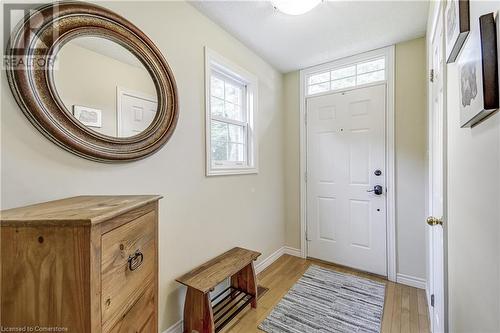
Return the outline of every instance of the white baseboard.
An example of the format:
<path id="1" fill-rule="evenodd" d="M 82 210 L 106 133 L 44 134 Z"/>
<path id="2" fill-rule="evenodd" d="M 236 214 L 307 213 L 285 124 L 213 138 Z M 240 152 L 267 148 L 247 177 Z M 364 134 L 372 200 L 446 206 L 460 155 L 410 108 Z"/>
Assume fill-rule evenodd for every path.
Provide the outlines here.
<path id="1" fill-rule="evenodd" d="M 396 280 L 396 282 L 402 284 L 425 290 L 427 285 L 426 284 L 426 280 L 422 278 L 415 277 L 399 273 L 397 273 Z"/>
<path id="2" fill-rule="evenodd" d="M 299 249 L 287 246 L 284 246 L 284 253 L 290 255 L 298 257 L 302 257 L 302 251 Z"/>
<path id="3" fill-rule="evenodd" d="M 261 261 L 255 265 L 255 269 L 257 275 L 258 274 L 267 268 L 285 253 L 284 251 L 285 247 L 281 247 L 269 256 Z"/>
<path id="4" fill-rule="evenodd" d="M 183 320 L 179 320 L 179 321 L 175 323 L 175 324 L 171 326 L 166 330 L 162 333 L 183 333 Z"/>
<path id="5" fill-rule="evenodd" d="M 268 267 L 283 255 L 286 254 L 294 256 L 301 257 L 301 251 L 302 250 L 287 246 L 283 246 L 277 250 L 269 256 L 255 265 L 256 274 L 258 274 L 264 270 Z M 162 333 L 182 333 L 183 329 L 183 320 L 180 320 L 166 330 Z"/>
<path id="6" fill-rule="evenodd" d="M 283 246 L 277 250 L 269 256 L 255 265 L 256 274 L 258 274 L 264 270 L 277 260 L 279 258 L 283 255 L 286 254 L 294 256 L 301 257 L 301 251 L 298 249 L 287 246 Z"/>

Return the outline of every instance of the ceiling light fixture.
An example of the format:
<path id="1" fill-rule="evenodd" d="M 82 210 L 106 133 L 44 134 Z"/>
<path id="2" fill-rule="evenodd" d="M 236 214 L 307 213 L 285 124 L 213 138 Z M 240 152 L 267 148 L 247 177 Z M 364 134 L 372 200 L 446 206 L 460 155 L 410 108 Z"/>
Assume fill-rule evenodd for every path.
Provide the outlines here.
<path id="1" fill-rule="evenodd" d="M 311 10 L 319 4 L 323 0 L 270 0 L 275 9 L 279 10 L 279 11 L 289 15 L 300 15 L 305 13 Z"/>

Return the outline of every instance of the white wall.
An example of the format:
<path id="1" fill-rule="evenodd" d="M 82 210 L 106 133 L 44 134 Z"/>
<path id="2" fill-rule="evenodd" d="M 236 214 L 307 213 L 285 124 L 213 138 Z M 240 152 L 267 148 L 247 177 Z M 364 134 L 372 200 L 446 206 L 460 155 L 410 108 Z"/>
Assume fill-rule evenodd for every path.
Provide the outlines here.
<path id="1" fill-rule="evenodd" d="M 300 132 L 300 126 L 299 122 L 300 116 L 299 97 L 300 93 L 299 88 L 300 76 L 298 70 L 284 75 L 284 90 L 285 144 L 285 194 L 286 212 L 285 216 L 286 220 L 286 245 L 299 249 L 301 245 L 300 230 Z"/>
<path id="2" fill-rule="evenodd" d="M 395 116 L 396 202 L 397 266 L 397 273 L 426 280 L 425 254 L 425 200 L 427 159 L 426 161 L 427 145 L 426 68 L 425 38 L 420 38 L 397 44 L 395 48 Z"/>
<path id="3" fill-rule="evenodd" d="M 459 98 L 459 84 L 456 64 L 449 64 L 447 68 L 447 124 L 448 174 L 447 179 L 448 209 L 447 213 L 448 243 L 448 282 L 449 304 L 449 332 L 500 332 L 500 112 L 473 129 L 460 129 Z M 478 17 L 483 14 L 500 11 L 500 3 L 496 1 L 471 1 L 471 29 L 478 29 Z"/>
<path id="4" fill-rule="evenodd" d="M 261 251 L 265 258 L 284 244 L 284 207 L 282 75 L 244 46 L 185 2 L 116 2 L 105 5 L 133 22 L 149 35 L 163 53 L 173 70 L 178 86 L 180 102 L 180 116 L 176 131 L 167 145 L 156 154 L 144 160 L 127 164 L 108 165 L 84 160 L 61 149 L 43 137 L 29 122 L 17 106 L 8 87 L 4 70 L 1 79 L 1 205 L 3 209 L 80 194 L 160 194 L 165 197 L 160 203 L 160 271 L 159 300 L 160 328 L 162 332 L 182 317 L 183 289 L 175 282 L 175 278 L 207 260 L 236 245 Z M 259 141 L 259 175 L 205 177 L 204 98 L 204 54 L 202 48 L 206 45 L 257 76 L 259 81 L 258 137 Z"/>

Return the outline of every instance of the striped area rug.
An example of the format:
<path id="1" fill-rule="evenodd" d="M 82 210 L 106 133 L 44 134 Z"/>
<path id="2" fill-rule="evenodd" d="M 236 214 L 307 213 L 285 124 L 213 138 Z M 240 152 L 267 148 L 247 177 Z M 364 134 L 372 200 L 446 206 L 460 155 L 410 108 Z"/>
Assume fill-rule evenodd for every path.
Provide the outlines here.
<path id="1" fill-rule="evenodd" d="M 354 276 L 337 272 L 317 266 L 312 265 L 276 306 L 268 317 L 259 325 L 259 329 L 269 333 L 307 333 L 346 332 L 380 332 L 383 312 L 385 291 L 385 284 Z"/>

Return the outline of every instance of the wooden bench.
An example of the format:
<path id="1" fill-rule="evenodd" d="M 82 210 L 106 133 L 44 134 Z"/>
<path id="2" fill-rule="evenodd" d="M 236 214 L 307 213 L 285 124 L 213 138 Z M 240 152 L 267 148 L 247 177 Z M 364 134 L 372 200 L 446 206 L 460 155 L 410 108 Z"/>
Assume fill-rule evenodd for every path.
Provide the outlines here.
<path id="1" fill-rule="evenodd" d="M 184 307 L 184 333 L 196 332 L 203 333 L 213 333 L 218 332 L 249 304 L 255 309 L 257 305 L 257 284 L 254 266 L 253 262 L 259 257 L 261 253 L 241 248 L 235 247 L 178 278 L 176 281 L 188 287 Z M 230 286 L 215 297 L 211 299 L 210 294 L 218 284 L 226 280 L 228 277 L 231 281 Z"/>

